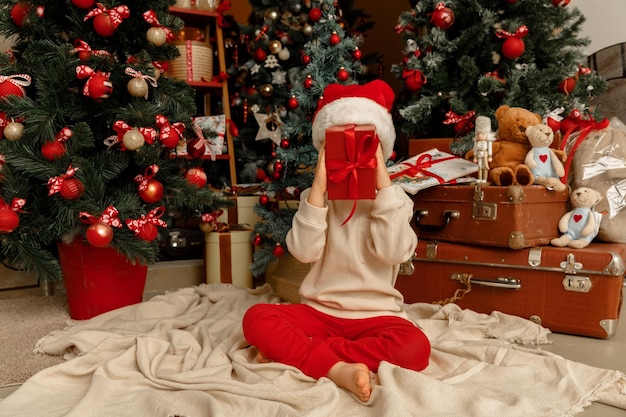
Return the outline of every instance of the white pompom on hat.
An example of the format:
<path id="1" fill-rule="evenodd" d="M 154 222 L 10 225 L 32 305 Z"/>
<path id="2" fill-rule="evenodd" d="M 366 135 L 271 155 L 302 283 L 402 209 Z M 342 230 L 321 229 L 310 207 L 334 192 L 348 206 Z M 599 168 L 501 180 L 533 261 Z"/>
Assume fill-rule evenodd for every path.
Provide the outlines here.
<path id="1" fill-rule="evenodd" d="M 326 129 L 332 126 L 351 124 L 361 125 L 366 124 L 374 124 L 380 141 L 385 159 L 389 159 L 393 151 L 396 135 L 391 114 L 395 95 L 390 86 L 382 80 L 375 80 L 363 85 L 352 85 L 330 84 L 326 87 L 318 105 L 312 124 L 312 139 L 314 147 L 319 150 L 321 144 L 325 139 Z"/>

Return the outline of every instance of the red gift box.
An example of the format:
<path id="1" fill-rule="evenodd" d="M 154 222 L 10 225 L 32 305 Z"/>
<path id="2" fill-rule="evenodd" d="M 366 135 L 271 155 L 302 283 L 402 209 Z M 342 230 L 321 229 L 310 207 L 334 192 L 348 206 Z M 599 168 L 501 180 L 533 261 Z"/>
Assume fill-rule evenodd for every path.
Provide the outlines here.
<path id="1" fill-rule="evenodd" d="M 329 127 L 326 131 L 325 141 L 328 194 L 328 200 L 345 200 L 374 199 L 376 195 L 376 153 L 379 142 L 374 124 L 363 125 L 352 125 L 335 126 Z"/>

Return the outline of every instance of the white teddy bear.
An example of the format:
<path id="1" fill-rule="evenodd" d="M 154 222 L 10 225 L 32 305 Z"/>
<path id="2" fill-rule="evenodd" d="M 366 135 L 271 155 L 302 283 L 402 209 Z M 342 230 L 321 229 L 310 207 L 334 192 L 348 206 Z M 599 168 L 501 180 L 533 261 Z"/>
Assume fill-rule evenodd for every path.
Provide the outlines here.
<path id="1" fill-rule="evenodd" d="M 583 248 L 589 245 L 593 239 L 597 236 L 600 224 L 601 214 L 593 210 L 594 207 L 602 198 L 601 194 L 595 190 L 585 187 L 576 188 L 571 194 L 570 199 L 573 209 L 562 216 L 558 224 L 559 230 L 562 234 L 559 238 L 551 239 L 551 244 L 555 246 L 562 247 L 568 246 L 574 248 Z"/>

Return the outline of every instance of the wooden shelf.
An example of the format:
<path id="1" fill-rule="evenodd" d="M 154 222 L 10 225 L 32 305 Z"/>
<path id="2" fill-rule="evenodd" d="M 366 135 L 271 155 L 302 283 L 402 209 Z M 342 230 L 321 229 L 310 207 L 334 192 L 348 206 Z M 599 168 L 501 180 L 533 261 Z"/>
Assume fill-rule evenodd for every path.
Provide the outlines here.
<path id="1" fill-rule="evenodd" d="M 187 26 L 192 26 L 201 28 L 205 28 L 207 42 L 212 38 L 211 34 L 214 33 L 217 52 L 218 66 L 217 64 L 218 74 L 226 73 L 227 69 L 225 59 L 225 52 L 223 32 L 218 23 L 219 14 L 215 11 L 193 8 L 188 8 L 169 6 L 170 13 L 182 19 Z M 231 120 L 230 107 L 230 98 L 227 81 L 211 80 L 213 81 L 187 81 L 188 84 L 197 91 L 207 94 L 217 94 L 221 92 L 221 97 L 223 112 L 226 119 L 225 136 L 228 152 L 228 154 L 220 155 L 215 156 L 217 160 L 229 160 L 229 166 L 231 186 L 235 186 L 237 182 L 234 148 L 233 139 L 228 124 Z M 208 155 L 203 159 L 210 159 Z"/>

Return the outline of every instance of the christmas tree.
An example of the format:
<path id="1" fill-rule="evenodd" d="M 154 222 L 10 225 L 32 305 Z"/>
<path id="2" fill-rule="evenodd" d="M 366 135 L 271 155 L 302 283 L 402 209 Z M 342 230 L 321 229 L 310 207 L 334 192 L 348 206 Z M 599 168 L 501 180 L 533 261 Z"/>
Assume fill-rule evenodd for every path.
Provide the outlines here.
<path id="1" fill-rule="evenodd" d="M 223 196 L 207 188 L 201 160 L 175 157 L 173 150 L 182 138 L 197 139 L 200 135 L 193 129 L 192 118 L 196 112 L 195 93 L 186 83 L 162 73 L 168 62 L 180 54 L 171 42 L 174 32 L 182 28 L 184 22 L 168 12 L 174 0 L 135 0 L 126 5 L 119 2 L 96 3 L 92 0 L 40 0 L 35 3 L 1 0 L 0 33 L 14 42 L 11 50 L 0 57 L 0 110 L 4 138 L 0 142 L 0 153 L 3 157 L 1 189 L 3 206 L 0 210 L 0 252 L 14 266 L 44 279 L 55 279 L 61 276 L 55 245 L 63 238 L 84 234 L 88 243 L 98 247 L 110 245 L 132 262 L 147 264 L 157 261 L 157 231 L 173 219 L 170 214 L 184 218 L 198 217 L 230 205 Z"/>
<path id="2" fill-rule="evenodd" d="M 241 25 L 241 47 L 237 49 L 237 54 L 230 72 L 230 90 L 234 97 L 231 107 L 232 118 L 239 131 L 237 146 L 238 174 L 242 183 L 271 180 L 274 173 L 273 148 L 281 145 L 281 123 L 289 118 L 289 113 L 298 107 L 298 103 L 292 92 L 293 85 L 297 84 L 302 69 L 306 63 L 305 44 L 311 40 L 314 25 L 322 19 L 323 4 L 319 1 L 309 2 L 298 0 L 251 0 L 252 11 L 246 25 Z M 362 9 L 355 8 L 352 0 L 339 0 L 336 4 L 337 21 L 358 47 L 365 41 L 365 32 L 374 26 Z M 367 54 L 361 57 L 362 71 L 368 70 L 368 64 L 377 63 L 380 58 L 377 54 Z M 377 71 L 371 71 L 374 77 Z"/>
<path id="3" fill-rule="evenodd" d="M 472 148 L 473 121 L 476 116 L 485 115 L 495 121 L 494 112 L 502 104 L 526 109 L 544 116 L 560 113 L 555 119 L 566 116 L 574 109 L 593 116 L 598 111 L 593 106 L 593 98 L 605 90 L 606 83 L 587 67 L 584 47 L 589 43 L 588 39 L 578 37 L 584 19 L 579 10 L 568 5 L 569 0 L 495 0 L 461 1 L 419 0 L 412 10 L 402 13 L 396 31 L 401 34 L 405 47 L 405 57 L 401 63 L 393 66 L 392 72 L 402 82 L 403 92 L 398 101 L 400 118 L 397 124 L 409 138 L 430 137 L 456 137 L 465 139 L 456 142 L 457 152 L 463 153 Z"/>
<path id="4" fill-rule="evenodd" d="M 286 249 L 284 245 L 285 236 L 290 228 L 300 192 L 311 185 L 317 160 L 317 151 L 311 143 L 311 132 L 312 118 L 320 98 L 326 86 L 331 83 L 350 84 L 357 82 L 357 77 L 362 73 L 361 52 L 352 36 L 348 36 L 343 28 L 345 24 L 333 0 L 323 0 L 315 3 L 309 12 L 311 29 L 308 40 L 304 45 L 304 51 L 300 58 L 304 64 L 289 93 L 290 109 L 284 120 L 280 119 L 281 135 L 273 160 L 273 181 L 265 183 L 265 193 L 261 198 L 256 210 L 263 220 L 255 225 L 255 234 L 253 241 L 256 247 L 252 269 L 254 276 L 260 276 L 272 261 L 283 255 Z M 283 204 L 277 205 L 271 202 L 270 195 Z"/>

